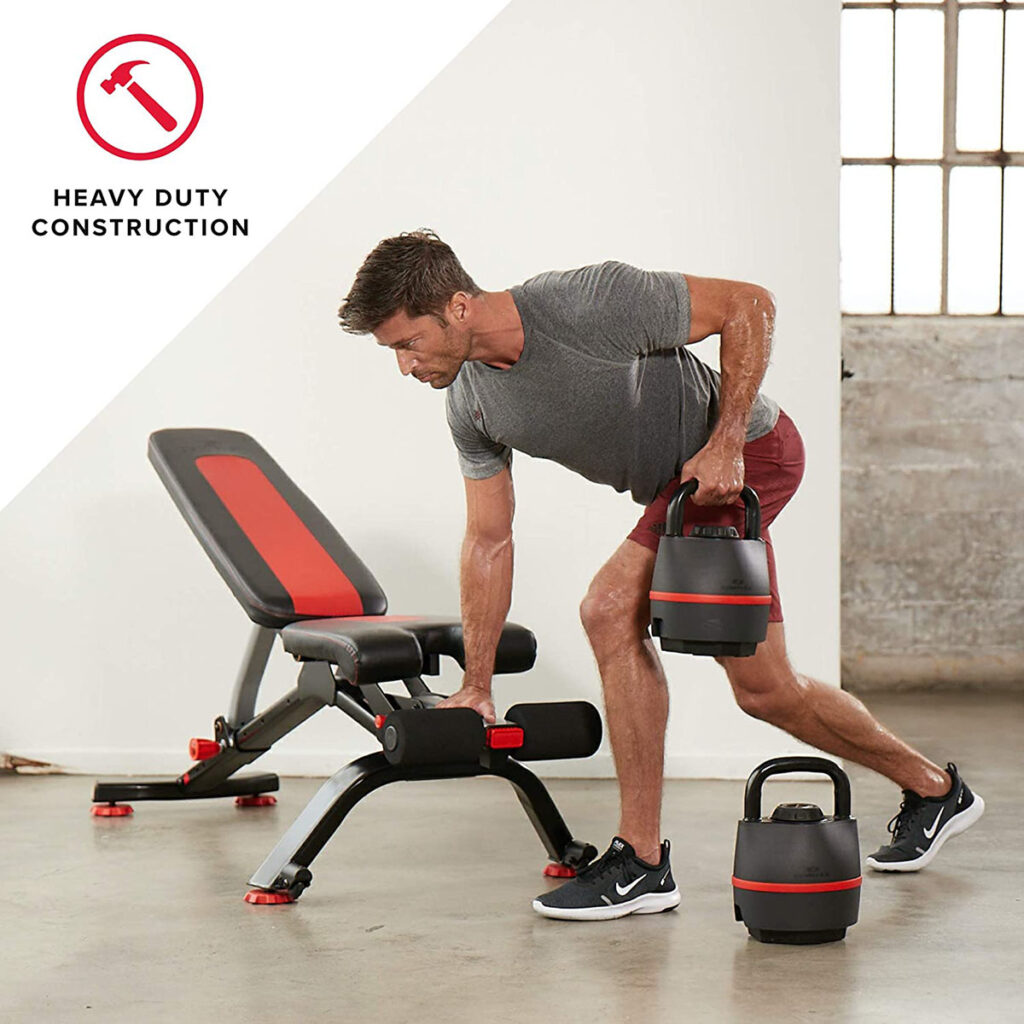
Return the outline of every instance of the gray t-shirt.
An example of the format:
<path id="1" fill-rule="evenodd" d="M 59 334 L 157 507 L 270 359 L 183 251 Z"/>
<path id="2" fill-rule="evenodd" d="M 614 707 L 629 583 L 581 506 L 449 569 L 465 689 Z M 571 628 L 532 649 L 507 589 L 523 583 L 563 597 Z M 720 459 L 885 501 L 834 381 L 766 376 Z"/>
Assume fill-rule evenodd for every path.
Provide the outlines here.
<path id="1" fill-rule="evenodd" d="M 609 262 L 574 270 L 546 272 L 509 289 L 523 324 L 525 342 L 521 357 L 505 371 L 478 361 L 466 361 L 447 391 L 447 416 L 464 477 L 480 480 L 497 474 L 510 462 L 512 449 L 557 462 L 591 480 L 631 493 L 636 502 L 647 505 L 681 471 L 683 463 L 705 445 L 717 416 L 720 376 L 685 348 L 691 326 L 687 280 L 681 273 L 645 271 L 623 263 Z M 752 441 L 773 429 L 780 410 L 771 399 L 759 394 L 753 405 L 747 437 Z"/>

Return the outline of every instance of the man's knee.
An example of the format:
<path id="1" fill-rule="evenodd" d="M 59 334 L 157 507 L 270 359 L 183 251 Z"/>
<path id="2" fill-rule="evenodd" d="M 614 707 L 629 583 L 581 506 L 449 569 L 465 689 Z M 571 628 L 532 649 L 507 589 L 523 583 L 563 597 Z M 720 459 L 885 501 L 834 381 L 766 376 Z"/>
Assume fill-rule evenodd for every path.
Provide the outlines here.
<path id="1" fill-rule="evenodd" d="M 746 689 L 733 685 L 733 692 L 738 707 L 746 714 L 756 719 L 772 723 L 777 722 L 782 716 L 784 704 L 777 689 L 760 690 L 756 689 Z"/>
<path id="2" fill-rule="evenodd" d="M 789 720 L 799 699 L 799 681 L 786 661 L 781 662 L 767 657 L 766 650 L 763 657 L 755 656 L 751 658 L 720 657 L 715 659 L 726 671 L 737 704 L 743 712 L 753 717 L 774 724 L 782 724 Z"/>
<path id="3" fill-rule="evenodd" d="M 584 628 L 591 641 L 616 640 L 626 641 L 646 635 L 648 613 L 645 604 L 646 594 L 635 591 L 635 588 L 610 586 L 595 579 L 580 605 L 580 617 Z"/>

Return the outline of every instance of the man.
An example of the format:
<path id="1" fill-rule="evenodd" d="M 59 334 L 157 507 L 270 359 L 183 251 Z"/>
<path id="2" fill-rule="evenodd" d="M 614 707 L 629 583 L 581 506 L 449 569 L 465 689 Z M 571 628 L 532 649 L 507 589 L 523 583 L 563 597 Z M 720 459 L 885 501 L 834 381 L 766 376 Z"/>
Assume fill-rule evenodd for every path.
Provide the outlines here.
<path id="1" fill-rule="evenodd" d="M 649 628 L 649 586 L 668 502 L 681 480 L 696 478 L 700 486 L 685 512 L 690 525 L 699 505 L 701 521 L 742 526 L 742 506 L 735 504 L 745 481 L 760 495 L 772 596 L 767 637 L 751 658 L 719 657 L 740 708 L 817 748 L 870 767 L 904 789 L 902 806 L 890 824 L 892 838 L 866 861 L 875 870 L 910 871 L 926 866 L 947 839 L 975 823 L 985 807 L 949 763 L 946 771 L 905 744 L 875 720 L 856 697 L 796 672 L 787 657 L 769 526 L 795 492 L 803 473 L 803 445 L 793 422 L 759 390 L 769 359 L 775 315 L 773 296 L 758 285 L 608 264 L 540 275 L 505 291 L 483 292 L 466 273 L 449 246 L 428 230 L 385 239 L 367 256 L 339 313 L 342 327 L 353 334 L 373 333 L 379 344 L 395 351 L 400 371 L 447 393 L 447 417 L 465 480 L 468 518 L 461 563 L 461 596 L 466 662 L 462 688 L 439 707 L 474 707 L 488 722 L 495 719 L 490 686 L 497 640 L 510 605 L 513 566 L 511 449 L 554 460 L 590 479 L 631 493 L 646 509 L 633 531 L 597 573 L 581 605 L 581 619 L 598 663 L 620 791 L 619 831 L 606 853 L 573 880 L 533 901 L 545 917 L 601 919 L 672 909 L 680 900 L 669 866 L 669 843 L 661 840 L 660 817 L 668 689 Z M 720 334 L 720 375 L 701 362 L 685 346 Z"/>

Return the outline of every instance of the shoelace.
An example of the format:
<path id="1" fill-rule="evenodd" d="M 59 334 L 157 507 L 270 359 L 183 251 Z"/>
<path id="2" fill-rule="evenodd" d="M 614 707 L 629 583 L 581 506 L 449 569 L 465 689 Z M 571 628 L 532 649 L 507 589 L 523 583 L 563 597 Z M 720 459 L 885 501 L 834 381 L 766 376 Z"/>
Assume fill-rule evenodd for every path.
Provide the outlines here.
<path id="1" fill-rule="evenodd" d="M 899 810 L 889 822 L 886 830 L 892 835 L 894 843 L 908 834 L 912 822 L 923 806 L 919 797 L 905 792 Z"/>
<path id="2" fill-rule="evenodd" d="M 625 851 L 611 848 L 596 861 L 577 873 L 577 878 L 588 883 L 596 883 L 616 871 L 622 870 L 627 863 Z M 632 881 L 633 877 L 627 867 L 624 873 L 627 881 Z"/>

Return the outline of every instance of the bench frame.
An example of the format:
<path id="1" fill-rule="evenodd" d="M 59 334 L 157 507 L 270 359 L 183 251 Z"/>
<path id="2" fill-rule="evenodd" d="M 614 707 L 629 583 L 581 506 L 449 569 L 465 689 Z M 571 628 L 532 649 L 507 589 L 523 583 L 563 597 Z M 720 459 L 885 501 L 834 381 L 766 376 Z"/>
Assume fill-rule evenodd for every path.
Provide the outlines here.
<path id="1" fill-rule="evenodd" d="M 214 736 L 221 749 L 212 757 L 198 761 L 176 779 L 97 781 L 92 798 L 96 805 L 116 806 L 120 800 L 183 800 L 235 796 L 240 802 L 279 789 L 279 778 L 271 773 L 234 775 L 237 770 L 261 757 L 277 741 L 325 706 L 337 707 L 379 740 L 377 719 L 396 710 L 432 708 L 445 697 L 432 691 L 420 675 L 402 680 L 408 694 L 388 693 L 377 682 L 357 686 L 336 673 L 335 667 L 324 661 L 304 661 L 294 688 L 258 714 L 256 708 L 260 686 L 278 630 L 256 625 L 251 632 L 226 715 L 214 721 Z M 505 778 L 512 786 L 551 861 L 546 874 L 571 876 L 598 855 L 594 846 L 575 840 L 541 780 L 506 750 L 483 748 L 478 763 L 449 763 L 425 765 L 393 765 L 381 750 L 352 760 L 323 784 L 249 881 L 259 893 L 274 893 L 279 903 L 293 902 L 312 882 L 311 864 L 353 807 L 372 791 L 392 782 L 487 776 Z M 429 675 L 440 674 L 439 656 L 425 655 L 422 672 Z"/>

